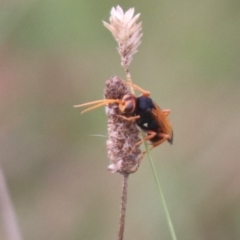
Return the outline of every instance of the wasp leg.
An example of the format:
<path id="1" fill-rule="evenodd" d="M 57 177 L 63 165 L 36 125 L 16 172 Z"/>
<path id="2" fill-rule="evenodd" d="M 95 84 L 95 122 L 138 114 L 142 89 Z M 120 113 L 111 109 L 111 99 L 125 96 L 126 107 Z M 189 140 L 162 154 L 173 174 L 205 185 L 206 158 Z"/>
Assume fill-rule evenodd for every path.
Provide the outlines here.
<path id="1" fill-rule="evenodd" d="M 170 114 L 171 110 L 170 109 L 166 109 L 161 111 L 163 112 L 165 116 L 168 116 Z"/>
<path id="2" fill-rule="evenodd" d="M 88 108 L 82 111 L 81 113 L 86 113 L 84 112 L 90 111 L 101 106 L 102 106 L 113 103 L 119 103 L 122 101 L 118 99 L 102 99 L 104 100 L 99 100 L 95 101 L 82 104 L 78 105 L 74 105 L 74 107 L 77 107 L 75 108 L 91 105 L 95 104 L 97 105 Z"/>
<path id="3" fill-rule="evenodd" d="M 149 97 L 150 96 L 150 92 L 143 89 L 137 85 L 129 82 L 125 82 L 126 84 L 127 85 L 132 87 L 140 92 L 141 92 L 144 97 Z"/>
<path id="4" fill-rule="evenodd" d="M 169 139 L 171 137 L 167 134 L 161 133 L 157 135 L 163 138 L 162 139 L 154 143 L 153 142 L 153 146 L 148 150 L 151 150 L 156 147 L 163 143 L 165 141 Z M 147 151 L 146 151 L 142 153 L 141 159 L 144 157 Z M 157 134 L 153 135 L 156 136 L 156 135 Z M 149 140 L 151 140 L 150 138 Z"/>
<path id="5" fill-rule="evenodd" d="M 120 118 L 121 118 L 128 121 L 135 121 L 135 120 L 140 118 L 140 115 L 130 117 L 126 117 L 121 115 L 115 115 L 118 116 Z"/>
<path id="6" fill-rule="evenodd" d="M 136 143 L 133 149 L 137 146 L 141 144 L 146 141 L 150 140 L 156 136 L 158 134 L 156 132 L 152 131 L 147 131 L 147 134 L 149 134 L 140 141 Z M 144 151 L 141 156 L 140 160 L 142 160 L 145 155 L 147 151 Z"/>
<path id="7" fill-rule="evenodd" d="M 152 150 L 154 148 L 158 146 L 167 140 L 171 138 L 170 137 L 168 134 L 161 133 L 157 135 L 162 138 L 163 139 L 161 139 L 158 141 L 153 143 L 151 148 L 149 149 Z"/>
<path id="8" fill-rule="evenodd" d="M 143 142 L 150 140 L 156 136 L 158 134 L 156 132 L 152 131 L 147 131 L 147 133 L 148 135 L 141 140 L 135 144 L 131 151 L 137 146 L 141 145 Z"/>
<path id="9" fill-rule="evenodd" d="M 146 151 L 144 151 L 141 156 L 140 160 L 142 160 L 144 157 L 146 153 Z"/>

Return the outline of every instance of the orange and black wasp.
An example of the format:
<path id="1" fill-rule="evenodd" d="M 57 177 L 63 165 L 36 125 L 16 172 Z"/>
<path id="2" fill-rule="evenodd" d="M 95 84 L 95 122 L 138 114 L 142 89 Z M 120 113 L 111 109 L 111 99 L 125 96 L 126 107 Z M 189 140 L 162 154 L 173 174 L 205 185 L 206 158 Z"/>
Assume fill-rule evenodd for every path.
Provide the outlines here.
<path id="1" fill-rule="evenodd" d="M 132 87 L 143 94 L 137 98 L 134 94 L 128 94 L 124 95 L 122 99 L 106 99 L 90 102 L 83 104 L 73 106 L 76 107 L 82 107 L 91 105 L 95 105 L 88 108 L 81 112 L 83 113 L 108 104 L 117 103 L 120 110 L 123 114 L 118 116 L 128 121 L 135 121 L 138 126 L 147 134 L 141 141 L 137 142 L 135 146 L 139 145 L 146 141 L 150 141 L 152 145 L 151 149 L 158 146 L 167 140 L 171 145 L 173 142 L 173 132 L 171 124 L 167 117 L 170 113 L 170 109 L 162 110 L 150 97 L 150 92 L 144 90 L 135 84 L 127 82 L 124 83 Z M 131 115 L 129 117 L 123 116 L 125 114 Z"/>

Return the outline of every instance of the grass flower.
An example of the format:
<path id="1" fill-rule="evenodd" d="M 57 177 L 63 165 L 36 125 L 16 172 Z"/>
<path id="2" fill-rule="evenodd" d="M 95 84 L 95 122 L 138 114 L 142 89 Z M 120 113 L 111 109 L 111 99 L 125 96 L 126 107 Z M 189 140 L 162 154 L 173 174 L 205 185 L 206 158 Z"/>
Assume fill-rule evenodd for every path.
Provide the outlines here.
<path id="1" fill-rule="evenodd" d="M 142 22 L 137 23 L 140 16 L 140 12 L 134 16 L 134 8 L 130 8 L 128 11 L 124 12 L 120 6 L 115 7 L 111 9 L 109 23 L 103 21 L 104 26 L 109 29 L 114 37 L 118 44 L 118 51 L 121 57 L 121 64 L 125 70 L 128 69 L 135 53 L 136 53 L 139 46 L 141 42 L 142 32 Z"/>
<path id="2" fill-rule="evenodd" d="M 138 168 L 141 158 L 141 152 L 139 146 L 134 147 L 137 142 L 140 141 L 139 134 L 139 130 L 134 122 L 124 120 L 118 116 L 122 114 L 119 108 L 117 103 L 116 103 L 106 105 L 106 112 L 108 119 L 108 131 L 107 150 L 108 156 L 110 160 L 110 164 L 108 168 L 112 173 L 117 172 L 124 174 L 129 174 L 135 172 Z M 126 85 L 123 80 L 116 76 L 115 76 L 106 81 L 106 87 L 104 93 L 106 99 L 121 99 L 126 94 L 130 93 Z"/>

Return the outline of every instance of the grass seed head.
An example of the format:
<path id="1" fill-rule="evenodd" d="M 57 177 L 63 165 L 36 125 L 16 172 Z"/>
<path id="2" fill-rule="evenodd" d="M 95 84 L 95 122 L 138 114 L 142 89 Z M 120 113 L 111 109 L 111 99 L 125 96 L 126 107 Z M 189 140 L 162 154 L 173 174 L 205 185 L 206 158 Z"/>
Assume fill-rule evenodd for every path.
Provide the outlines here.
<path id="1" fill-rule="evenodd" d="M 127 174 L 135 172 L 138 168 L 141 158 L 141 151 L 139 147 L 140 146 L 134 147 L 137 142 L 140 141 L 139 134 L 139 130 L 135 122 L 128 121 L 121 118 L 116 115 L 122 115 L 122 112 L 120 111 L 117 103 L 113 103 L 106 106 L 106 113 L 108 117 L 108 131 L 107 150 L 108 156 L 110 160 L 110 164 L 108 168 L 111 172 L 118 172 L 123 174 Z M 121 99 L 125 94 L 130 93 L 126 85 L 123 80 L 116 76 L 115 76 L 106 81 L 106 86 L 104 94 L 106 99 Z M 124 116 L 128 117 L 125 113 Z"/>
<path id="2" fill-rule="evenodd" d="M 117 6 L 115 9 L 114 7 L 111 9 L 109 23 L 103 21 L 104 26 L 111 32 L 118 44 L 118 51 L 121 57 L 121 65 L 125 68 L 123 69 L 128 69 L 135 53 L 136 53 L 138 48 L 141 43 L 142 31 L 142 22 L 137 22 L 140 16 L 140 12 L 134 16 L 135 9 L 131 8 L 124 13 L 121 7 Z"/>

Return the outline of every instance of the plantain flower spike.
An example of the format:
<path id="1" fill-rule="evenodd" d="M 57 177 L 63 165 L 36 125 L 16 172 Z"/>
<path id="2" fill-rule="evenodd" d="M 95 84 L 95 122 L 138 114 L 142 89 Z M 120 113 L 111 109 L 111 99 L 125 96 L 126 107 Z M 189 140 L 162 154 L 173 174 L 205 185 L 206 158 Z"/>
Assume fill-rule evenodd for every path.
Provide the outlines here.
<path id="1" fill-rule="evenodd" d="M 110 160 L 110 164 L 108 167 L 109 171 L 113 173 L 118 172 L 122 174 L 127 174 L 134 173 L 138 168 L 140 164 L 142 156 L 140 146 L 135 146 L 135 144 L 141 140 L 139 137 L 139 130 L 134 122 L 126 121 L 118 116 L 122 114 L 119 109 L 118 104 L 114 103 L 115 104 L 108 104 L 106 107 L 106 112 L 108 119 L 108 131 L 107 150 L 108 156 Z M 112 76 L 109 80 L 106 81 L 106 87 L 104 93 L 106 99 L 121 99 L 125 94 L 129 94 L 130 92 L 125 84 L 123 80 L 116 76 Z"/>
<path id="2" fill-rule="evenodd" d="M 137 23 L 140 16 L 140 12 L 134 16 L 135 9 L 131 8 L 124 13 L 124 12 L 120 6 L 115 7 L 117 8 L 112 7 L 110 14 L 110 23 L 108 23 L 103 21 L 104 26 L 111 32 L 118 44 L 118 51 L 121 57 L 121 65 L 125 68 L 123 69 L 128 69 L 135 53 L 136 53 L 138 48 L 141 43 L 142 31 L 142 22 Z"/>

